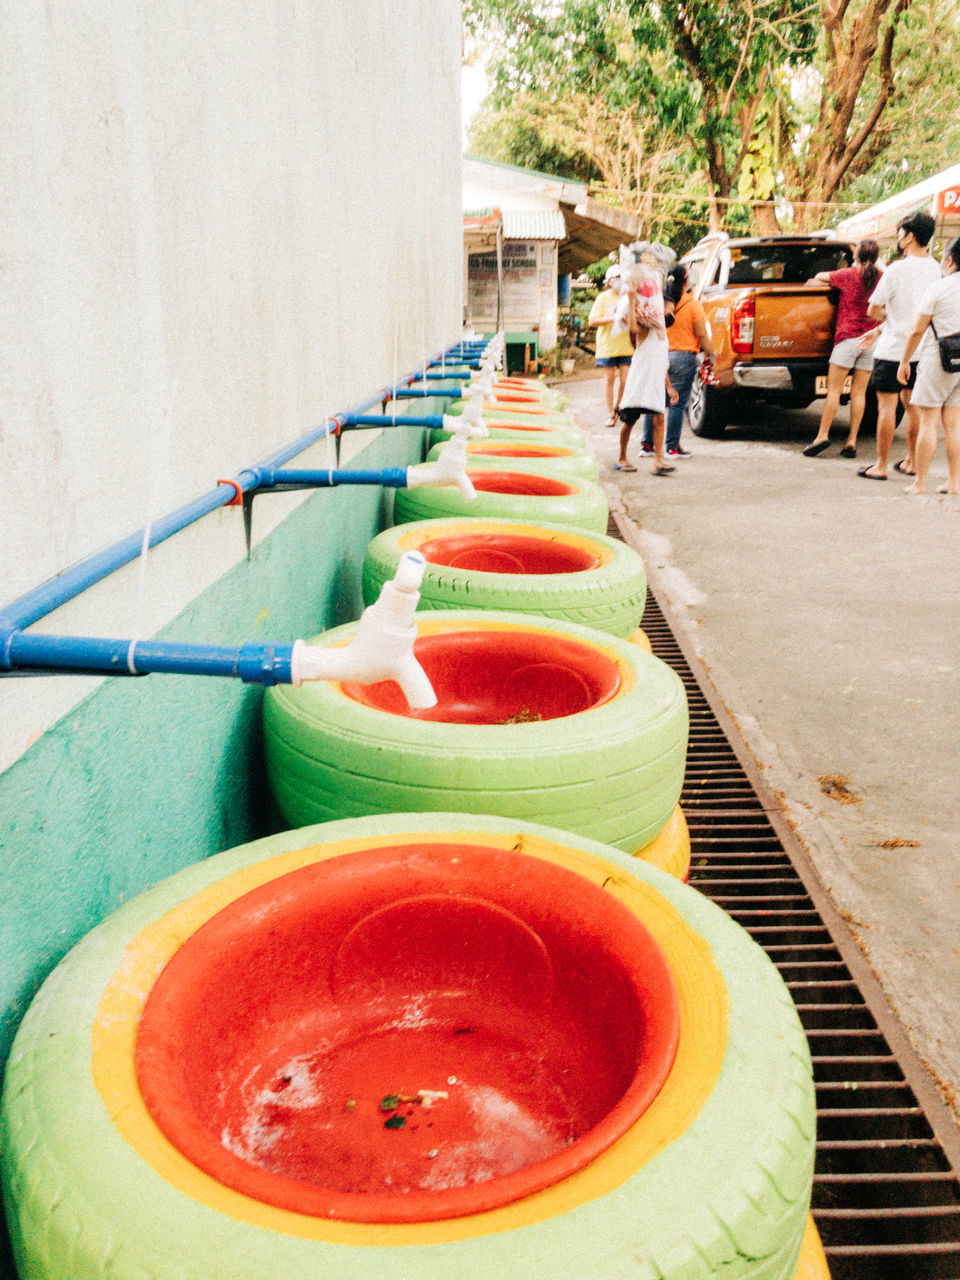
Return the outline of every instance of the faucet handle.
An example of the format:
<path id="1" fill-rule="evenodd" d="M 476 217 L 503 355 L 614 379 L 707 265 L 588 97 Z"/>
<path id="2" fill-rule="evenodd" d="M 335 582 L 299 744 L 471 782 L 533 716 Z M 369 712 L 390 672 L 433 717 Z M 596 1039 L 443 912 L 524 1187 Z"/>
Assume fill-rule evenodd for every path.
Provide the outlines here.
<path id="1" fill-rule="evenodd" d="M 470 408 L 458 416 L 444 415 L 442 421 L 444 430 L 449 432 L 455 437 L 464 437 L 468 439 L 480 439 L 489 436 L 489 431 L 480 414 L 479 409 L 472 409 L 473 401 Z"/>
<path id="2" fill-rule="evenodd" d="M 418 592 L 422 582 L 426 567 L 426 558 L 419 552 L 411 550 L 403 553 L 399 559 L 393 581 L 394 586 L 399 590 L 407 592 Z"/>

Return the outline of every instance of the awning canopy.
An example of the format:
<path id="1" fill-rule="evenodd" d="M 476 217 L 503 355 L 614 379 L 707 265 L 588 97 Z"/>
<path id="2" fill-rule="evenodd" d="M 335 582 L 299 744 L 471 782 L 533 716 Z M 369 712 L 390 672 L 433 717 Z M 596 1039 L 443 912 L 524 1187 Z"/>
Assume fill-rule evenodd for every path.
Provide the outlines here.
<path id="1" fill-rule="evenodd" d="M 590 264 L 639 238 L 641 231 L 639 220 L 625 211 L 593 199 L 581 188 L 582 198 L 574 199 L 575 192 L 566 187 L 560 201 L 560 208 L 565 221 L 567 238 L 559 247 L 558 259 L 560 272 L 577 273 Z"/>
<path id="2" fill-rule="evenodd" d="M 641 236 L 639 220 L 633 215 L 593 198 L 587 185 L 511 165 L 465 155 L 463 162 L 464 194 L 473 206 L 464 213 L 464 228 L 472 246 L 485 228 L 468 226 L 467 218 L 476 215 L 479 201 L 488 201 L 502 211 L 502 234 L 505 239 L 528 240 L 549 239 L 558 241 L 558 268 L 561 273 L 574 273 Z"/>
<path id="3" fill-rule="evenodd" d="M 937 237 L 949 238 L 960 233 L 960 163 L 904 190 L 838 224 L 836 229 L 839 234 L 852 240 L 872 238 L 883 244 L 891 244 L 895 239 L 896 228 L 900 220 L 916 211 L 930 212 L 937 222 Z"/>
<path id="4" fill-rule="evenodd" d="M 559 210 L 504 210 L 503 219 L 503 228 L 504 238 L 514 240 L 563 240 L 567 233 L 564 218 Z"/>

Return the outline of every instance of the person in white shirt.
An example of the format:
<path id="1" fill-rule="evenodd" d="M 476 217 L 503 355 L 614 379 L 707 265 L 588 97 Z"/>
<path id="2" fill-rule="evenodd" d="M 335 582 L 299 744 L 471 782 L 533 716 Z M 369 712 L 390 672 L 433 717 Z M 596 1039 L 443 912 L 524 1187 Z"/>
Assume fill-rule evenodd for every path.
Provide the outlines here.
<path id="1" fill-rule="evenodd" d="M 916 324 L 908 339 L 898 371 L 899 381 L 906 386 L 911 370 L 910 361 L 919 346 L 920 352 L 912 401 L 919 414 L 920 424 L 916 455 L 916 478 L 906 492 L 921 495 L 925 493 L 928 471 L 936 450 L 939 424 L 943 423 L 948 466 L 948 481 L 938 492 L 955 495 L 960 494 L 960 372 L 949 372 L 943 368 L 936 339 L 960 334 L 960 235 L 947 245 L 942 258 L 944 277 L 930 286 L 921 300 Z"/>
<path id="2" fill-rule="evenodd" d="M 871 386 L 877 394 L 877 460 L 857 472 L 860 477 L 873 480 L 886 480 L 896 421 L 896 407 L 898 396 L 905 409 L 908 455 L 893 468 L 905 474 L 915 473 L 915 448 L 920 418 L 910 402 L 917 367 L 913 365 L 908 382 L 902 386 L 897 376 L 906 343 L 916 320 L 920 300 L 930 285 L 941 277 L 940 267 L 927 250 L 935 228 L 934 218 L 921 212 L 902 219 L 897 229 L 897 244 L 903 256 L 886 269 L 871 297 L 868 312 L 870 317 L 882 322 L 879 333 L 873 329 L 859 339 L 860 345 L 865 346 L 876 338 Z"/>

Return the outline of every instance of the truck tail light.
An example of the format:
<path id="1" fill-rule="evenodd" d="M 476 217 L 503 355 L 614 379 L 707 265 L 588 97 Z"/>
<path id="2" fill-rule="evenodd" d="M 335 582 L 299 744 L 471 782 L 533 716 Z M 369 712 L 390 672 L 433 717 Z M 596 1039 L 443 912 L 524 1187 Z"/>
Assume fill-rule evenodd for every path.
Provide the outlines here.
<path id="1" fill-rule="evenodd" d="M 751 295 L 737 302 L 733 310 L 731 329 L 732 348 L 736 354 L 745 355 L 751 354 L 753 350 L 755 322 L 755 300 Z"/>

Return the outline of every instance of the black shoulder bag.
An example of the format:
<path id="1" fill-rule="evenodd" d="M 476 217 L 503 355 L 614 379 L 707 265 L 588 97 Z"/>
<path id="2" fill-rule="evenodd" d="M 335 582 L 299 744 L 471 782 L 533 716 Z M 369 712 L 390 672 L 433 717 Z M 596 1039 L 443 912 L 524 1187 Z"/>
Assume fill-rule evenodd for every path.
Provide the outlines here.
<path id="1" fill-rule="evenodd" d="M 944 371 L 950 373 L 960 372 L 960 332 L 939 337 L 931 319 L 931 327 L 938 345 L 941 364 Z"/>

